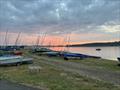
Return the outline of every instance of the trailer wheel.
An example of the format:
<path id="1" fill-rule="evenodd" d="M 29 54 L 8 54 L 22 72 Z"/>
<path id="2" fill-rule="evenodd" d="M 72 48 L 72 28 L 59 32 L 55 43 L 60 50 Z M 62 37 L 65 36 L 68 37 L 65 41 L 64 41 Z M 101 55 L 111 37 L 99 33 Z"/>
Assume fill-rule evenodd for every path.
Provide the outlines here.
<path id="1" fill-rule="evenodd" d="M 117 65 L 120 66 L 120 63 Z"/>
<path id="2" fill-rule="evenodd" d="M 68 58 L 66 57 L 64 57 L 64 60 L 68 60 Z"/>
<path id="3" fill-rule="evenodd" d="M 19 62 L 15 64 L 17 65 L 15 66 L 20 66 L 21 63 Z"/>

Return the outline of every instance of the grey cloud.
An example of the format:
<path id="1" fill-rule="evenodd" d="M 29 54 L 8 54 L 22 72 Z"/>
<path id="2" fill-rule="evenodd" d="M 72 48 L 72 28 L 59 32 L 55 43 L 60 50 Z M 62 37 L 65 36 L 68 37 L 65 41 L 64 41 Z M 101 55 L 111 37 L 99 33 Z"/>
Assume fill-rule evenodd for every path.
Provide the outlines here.
<path id="1" fill-rule="evenodd" d="M 114 24 L 120 24 L 120 18 L 119 13 L 120 15 L 120 1 L 118 0 L 0 0 L 0 30 L 4 30 L 4 28 L 8 27 L 12 28 L 11 30 L 17 29 L 18 27 L 18 30 L 22 30 L 25 32 L 36 32 L 35 30 L 36 26 L 38 31 L 38 28 L 40 28 L 39 30 L 49 29 L 48 30 L 48 32 L 53 33 L 57 32 L 61 33 L 70 32 L 74 30 L 74 32 L 88 32 L 92 31 L 99 32 L 99 29 L 95 29 L 96 28 L 106 23 L 113 22 L 118 22 Z M 90 26 L 94 27 L 94 29 L 88 28 L 86 28 Z M 46 28 L 47 27 L 48 27 L 50 28 Z"/>

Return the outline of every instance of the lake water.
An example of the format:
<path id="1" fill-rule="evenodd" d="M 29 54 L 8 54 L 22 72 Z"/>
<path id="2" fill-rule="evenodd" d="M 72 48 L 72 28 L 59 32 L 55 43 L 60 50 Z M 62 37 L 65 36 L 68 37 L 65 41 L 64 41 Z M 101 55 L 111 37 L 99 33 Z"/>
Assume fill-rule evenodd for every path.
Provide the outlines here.
<path id="1" fill-rule="evenodd" d="M 71 52 L 85 54 L 90 55 L 99 56 L 105 59 L 112 60 L 117 60 L 117 57 L 120 57 L 120 47 L 71 47 L 69 49 L 70 53 Z M 97 48 L 98 48 L 102 49 L 100 51 L 96 51 Z M 57 49 L 60 50 L 60 48 Z"/>

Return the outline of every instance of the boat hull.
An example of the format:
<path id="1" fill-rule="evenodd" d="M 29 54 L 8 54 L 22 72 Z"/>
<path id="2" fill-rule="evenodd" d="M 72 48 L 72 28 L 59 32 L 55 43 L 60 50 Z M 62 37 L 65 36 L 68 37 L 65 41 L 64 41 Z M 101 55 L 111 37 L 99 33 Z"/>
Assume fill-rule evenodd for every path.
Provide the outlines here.
<path id="1" fill-rule="evenodd" d="M 120 57 L 117 58 L 120 63 Z"/>
<path id="2" fill-rule="evenodd" d="M 65 53 L 67 54 L 63 54 L 63 56 L 65 60 L 72 59 L 78 59 L 91 58 L 99 58 L 101 57 L 87 55 L 74 53 Z"/>
<path id="3" fill-rule="evenodd" d="M 0 66 L 9 65 L 16 65 L 25 64 L 29 64 L 33 63 L 33 62 L 32 58 L 28 58 L 18 57 L 14 56 L 16 57 L 13 56 L 11 57 L 0 57 Z"/>

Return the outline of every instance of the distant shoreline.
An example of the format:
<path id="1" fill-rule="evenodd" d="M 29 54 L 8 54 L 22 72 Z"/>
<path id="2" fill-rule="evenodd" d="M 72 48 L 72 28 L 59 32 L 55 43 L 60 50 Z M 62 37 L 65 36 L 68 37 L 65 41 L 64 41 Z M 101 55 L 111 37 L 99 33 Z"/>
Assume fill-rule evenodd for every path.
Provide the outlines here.
<path id="1" fill-rule="evenodd" d="M 109 47 L 120 46 L 120 41 L 115 41 L 117 42 L 104 42 L 92 43 L 78 44 L 73 44 L 64 46 L 66 45 L 50 45 L 52 46 L 48 45 L 42 45 L 44 46 L 37 45 L 39 46 L 35 45 L 17 45 L 19 46 L 12 45 L 8 45 L 7 47 L 21 47 L 21 48 L 28 47 Z M 0 47 L 6 47 L 2 45 L 0 45 Z"/>
<path id="2" fill-rule="evenodd" d="M 89 43 L 83 44 L 79 44 L 67 45 L 70 47 L 107 47 L 116 46 L 120 46 L 120 41 L 116 42 L 108 42 L 102 43 L 104 42 L 96 43 Z"/>
<path id="3" fill-rule="evenodd" d="M 68 46 L 71 47 L 120 47 L 120 46 Z"/>

